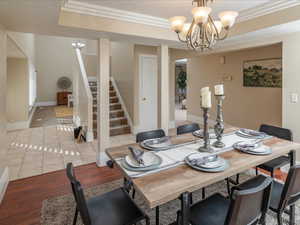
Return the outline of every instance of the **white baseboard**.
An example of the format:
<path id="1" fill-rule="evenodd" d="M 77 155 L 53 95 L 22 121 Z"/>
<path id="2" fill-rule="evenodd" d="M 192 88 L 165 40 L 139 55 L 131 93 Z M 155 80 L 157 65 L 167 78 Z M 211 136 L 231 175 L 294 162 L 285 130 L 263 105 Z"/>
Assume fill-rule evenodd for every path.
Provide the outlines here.
<path id="1" fill-rule="evenodd" d="M 110 159 L 105 152 L 100 152 L 99 157 L 96 162 L 97 166 L 100 167 L 106 166 L 106 162 L 110 160 Z"/>
<path id="2" fill-rule="evenodd" d="M 55 101 L 48 101 L 44 102 L 37 102 L 36 101 L 35 106 L 56 106 L 57 104 L 57 102 Z"/>

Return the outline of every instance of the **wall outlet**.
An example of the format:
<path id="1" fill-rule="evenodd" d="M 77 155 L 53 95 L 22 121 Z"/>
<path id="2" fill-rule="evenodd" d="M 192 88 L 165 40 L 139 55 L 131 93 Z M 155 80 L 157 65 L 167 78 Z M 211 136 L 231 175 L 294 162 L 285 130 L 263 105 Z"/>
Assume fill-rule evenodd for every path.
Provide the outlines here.
<path id="1" fill-rule="evenodd" d="M 290 99 L 291 101 L 291 103 L 297 103 L 298 101 L 298 93 L 291 93 Z"/>

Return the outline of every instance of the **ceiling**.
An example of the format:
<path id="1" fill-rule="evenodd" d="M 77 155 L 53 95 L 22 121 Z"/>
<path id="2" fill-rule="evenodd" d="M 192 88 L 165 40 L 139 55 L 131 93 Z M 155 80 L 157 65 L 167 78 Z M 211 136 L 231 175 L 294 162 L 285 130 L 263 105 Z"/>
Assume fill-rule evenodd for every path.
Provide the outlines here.
<path id="1" fill-rule="evenodd" d="M 134 12 L 167 19 L 173 16 L 182 15 L 180 16 L 185 16 L 191 20 L 192 0 L 80 0 L 80 1 L 118 9 Z M 217 17 L 218 13 L 222 11 L 228 10 L 232 10 L 240 12 L 247 10 L 266 3 L 274 1 L 275 0 L 248 0 L 250 1 L 242 0 L 214 0 L 214 2 L 209 4 L 212 9 L 212 15 Z"/>
<path id="2" fill-rule="evenodd" d="M 157 40 L 152 38 L 138 37 L 123 34 L 113 33 L 107 33 L 91 30 L 66 27 L 58 25 L 58 21 L 62 0 L 0 0 L 0 24 L 2 24 L 9 30 L 21 32 L 25 32 L 48 35 L 83 38 L 90 39 L 95 39 L 99 37 L 108 37 L 114 41 L 130 41 L 138 44 L 157 45 L 164 43 L 160 40 Z M 151 15 L 151 16 L 167 18 L 176 15 L 190 15 L 190 11 L 192 7 L 191 0 L 78 0 L 81 2 L 96 4 L 100 6 L 111 7 L 124 10 Z M 221 10 L 236 10 L 242 13 L 255 11 L 258 6 L 268 4 L 271 2 L 284 2 L 284 0 L 216 0 L 212 6 L 214 12 L 216 13 Z M 284 24 L 274 29 L 266 29 L 255 32 L 255 35 L 246 35 L 250 39 L 255 36 L 255 39 L 259 39 L 260 35 L 265 38 L 266 35 L 271 36 L 274 34 L 279 35 L 283 28 L 285 33 L 298 31 L 296 26 L 285 26 Z M 229 39 L 224 44 L 233 46 L 235 42 L 241 42 L 245 40 L 245 36 L 241 35 Z M 174 42 L 163 42 L 171 47 L 178 48 L 185 48 L 182 43 Z M 287 2 L 292 0 L 285 0 Z"/>

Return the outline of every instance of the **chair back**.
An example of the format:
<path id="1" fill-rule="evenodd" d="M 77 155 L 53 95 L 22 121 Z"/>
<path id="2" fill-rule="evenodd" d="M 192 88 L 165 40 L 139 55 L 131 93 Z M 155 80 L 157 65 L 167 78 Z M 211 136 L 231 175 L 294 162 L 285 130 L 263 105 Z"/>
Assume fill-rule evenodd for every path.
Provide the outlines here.
<path id="1" fill-rule="evenodd" d="M 71 185 L 73 194 L 76 202 L 76 206 L 78 210 L 80 213 L 84 225 L 91 225 L 91 221 L 87 206 L 85 197 L 80 182 L 76 180 L 76 179 L 72 163 L 68 163 L 67 166 L 66 173 Z"/>
<path id="2" fill-rule="evenodd" d="M 240 191 L 236 190 L 232 192 L 230 205 L 226 220 L 225 225 L 241 225 L 252 224 L 256 222 L 260 221 L 261 218 L 265 218 L 267 210 L 268 210 L 270 201 L 270 196 L 272 187 L 273 179 L 269 177 L 267 177 L 256 187 Z"/>
<path id="3" fill-rule="evenodd" d="M 166 136 L 164 130 L 162 129 L 156 129 L 158 130 L 147 131 L 138 133 L 136 136 L 136 142 L 138 143 L 148 139 L 151 139 L 164 137 Z"/>
<path id="4" fill-rule="evenodd" d="M 288 206 L 293 204 L 298 200 L 300 199 L 300 165 L 296 165 L 298 166 L 292 166 L 289 171 L 286 182 L 285 182 L 282 193 L 279 205 L 279 209 L 278 210 L 282 211 Z"/>
<path id="5" fill-rule="evenodd" d="M 259 131 L 263 132 L 269 135 L 273 136 L 290 141 L 294 140 L 293 139 L 293 136 L 291 130 L 284 128 L 274 126 L 270 125 L 262 124 L 259 129 Z"/>
<path id="6" fill-rule="evenodd" d="M 178 127 L 177 128 L 177 135 L 185 134 L 187 133 L 191 133 L 197 130 L 200 130 L 200 128 L 198 124 L 197 123 L 193 123 L 191 124 L 182 125 Z"/>

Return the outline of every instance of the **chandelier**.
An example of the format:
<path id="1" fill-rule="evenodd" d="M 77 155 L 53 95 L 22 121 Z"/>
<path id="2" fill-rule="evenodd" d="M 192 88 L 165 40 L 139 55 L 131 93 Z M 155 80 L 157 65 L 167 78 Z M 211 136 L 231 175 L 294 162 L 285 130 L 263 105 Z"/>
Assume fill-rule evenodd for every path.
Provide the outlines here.
<path id="1" fill-rule="evenodd" d="M 186 43 L 188 47 L 192 49 L 197 50 L 211 49 L 213 45 L 215 45 L 217 41 L 224 40 L 227 36 L 230 28 L 233 26 L 238 15 L 238 13 L 234 11 L 226 11 L 219 13 L 220 20 L 214 20 L 210 14 L 212 10 L 211 8 L 207 6 L 208 2 L 212 2 L 215 0 L 193 0 L 192 4 L 196 3 L 196 7 L 192 8 L 193 19 L 192 23 L 186 23 L 186 17 L 180 16 L 176 16 L 169 19 L 171 25 L 171 29 L 176 32 L 180 41 Z"/>

